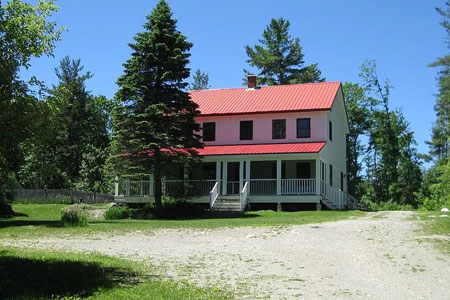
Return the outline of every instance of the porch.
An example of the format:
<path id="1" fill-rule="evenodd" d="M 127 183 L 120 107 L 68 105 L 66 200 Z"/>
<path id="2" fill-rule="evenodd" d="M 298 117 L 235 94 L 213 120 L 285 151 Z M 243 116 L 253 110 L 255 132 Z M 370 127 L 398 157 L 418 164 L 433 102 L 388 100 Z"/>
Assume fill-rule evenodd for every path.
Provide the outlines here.
<path id="1" fill-rule="evenodd" d="M 162 194 L 178 198 L 183 197 L 197 203 L 209 203 L 212 208 L 217 199 L 226 199 L 240 201 L 242 205 L 248 203 L 316 203 L 318 210 L 331 190 L 326 181 L 324 162 L 322 162 L 318 154 L 298 155 L 260 156 L 251 157 L 245 156 L 215 157 L 206 157 L 202 163 L 200 172 L 194 172 L 190 169 L 181 166 L 162 180 Z M 154 180 L 150 174 L 148 179 L 134 180 L 126 179 L 116 181 L 116 199 L 120 202 L 149 203 L 154 202 Z M 344 207 L 343 202 L 342 205 L 330 208 L 335 209 Z"/>

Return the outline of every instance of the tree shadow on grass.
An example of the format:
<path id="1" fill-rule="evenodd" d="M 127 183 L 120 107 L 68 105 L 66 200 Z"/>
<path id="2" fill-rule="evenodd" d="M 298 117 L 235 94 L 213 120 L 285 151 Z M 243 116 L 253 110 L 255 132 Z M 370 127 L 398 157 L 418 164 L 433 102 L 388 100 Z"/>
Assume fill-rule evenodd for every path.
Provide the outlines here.
<path id="1" fill-rule="evenodd" d="M 54 228 L 62 227 L 61 222 L 62 221 L 56 220 L 12 220 L 0 219 L 0 229 L 3 228 L 13 227 L 34 226 L 42 226 Z"/>
<path id="2" fill-rule="evenodd" d="M 0 251 L 0 299 L 34 299 L 70 296 L 87 297 L 91 295 L 100 288 L 105 289 L 113 288 L 118 285 L 129 284 L 136 284 L 140 282 L 138 274 L 128 271 L 112 267 L 105 267 L 93 262 L 73 261 L 54 259 L 41 260 L 37 259 L 17 257 L 7 251 Z"/>

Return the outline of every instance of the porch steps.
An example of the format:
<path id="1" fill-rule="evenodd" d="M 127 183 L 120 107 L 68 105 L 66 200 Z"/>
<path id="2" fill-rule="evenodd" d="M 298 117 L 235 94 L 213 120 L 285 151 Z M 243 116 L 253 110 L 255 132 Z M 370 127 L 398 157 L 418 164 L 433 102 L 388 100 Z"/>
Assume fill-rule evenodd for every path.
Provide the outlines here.
<path id="1" fill-rule="evenodd" d="M 327 207 L 332 210 L 338 210 L 338 207 L 334 202 L 327 199 L 326 198 L 322 198 L 322 204 L 323 204 Z"/>
<path id="2" fill-rule="evenodd" d="M 224 198 L 218 198 L 214 204 L 214 205 L 211 210 L 217 212 L 227 212 L 240 213 L 241 211 L 240 199 L 239 198 L 231 197 L 228 197 Z"/>

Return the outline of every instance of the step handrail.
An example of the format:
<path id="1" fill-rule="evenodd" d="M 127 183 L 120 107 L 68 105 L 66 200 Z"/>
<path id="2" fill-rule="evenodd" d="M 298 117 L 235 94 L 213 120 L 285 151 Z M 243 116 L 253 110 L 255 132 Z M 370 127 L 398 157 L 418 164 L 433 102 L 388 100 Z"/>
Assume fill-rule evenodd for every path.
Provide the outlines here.
<path id="1" fill-rule="evenodd" d="M 247 204 L 248 194 L 248 180 L 244 185 L 242 191 L 240 193 L 240 205 L 241 211 L 242 213 L 245 209 Z"/>
<path id="2" fill-rule="evenodd" d="M 216 182 L 214 186 L 210 192 L 210 209 L 213 208 L 214 205 L 217 199 L 219 194 L 218 193 L 218 182 Z"/>

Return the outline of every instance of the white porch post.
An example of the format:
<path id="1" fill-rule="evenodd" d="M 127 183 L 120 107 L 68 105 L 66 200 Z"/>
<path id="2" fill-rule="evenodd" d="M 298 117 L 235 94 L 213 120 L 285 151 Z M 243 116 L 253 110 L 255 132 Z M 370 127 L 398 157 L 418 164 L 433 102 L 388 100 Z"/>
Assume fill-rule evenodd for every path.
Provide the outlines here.
<path id="1" fill-rule="evenodd" d="M 222 187 L 222 195 L 227 195 L 227 164 L 228 164 L 225 160 L 223 163 L 222 178 L 223 176 Z"/>
<path id="2" fill-rule="evenodd" d="M 126 181 L 126 195 L 129 196 L 130 196 L 130 192 L 131 188 L 130 178 L 127 178 Z"/>
<path id="3" fill-rule="evenodd" d="M 221 175 L 220 165 L 221 165 L 220 161 L 217 161 L 216 164 L 216 181 L 218 184 L 218 194 L 220 195 L 221 188 L 220 173 Z"/>
<path id="4" fill-rule="evenodd" d="M 153 174 L 150 174 L 149 181 L 149 196 L 154 196 L 154 178 Z"/>
<path id="5" fill-rule="evenodd" d="M 119 180 L 118 176 L 115 176 L 114 192 L 115 196 L 119 196 Z"/>
<path id="6" fill-rule="evenodd" d="M 251 172 L 250 171 L 250 160 L 247 160 L 246 163 L 246 174 L 245 178 L 246 176 L 247 186 L 248 194 L 250 194 L 250 178 L 251 180 L 250 176 Z"/>
<path id="7" fill-rule="evenodd" d="M 277 159 L 277 170 L 276 174 L 277 184 L 277 195 L 281 195 L 281 179 L 282 171 L 281 173 L 282 164 L 281 159 Z"/>
<path id="8" fill-rule="evenodd" d="M 315 160 L 316 166 L 316 177 L 315 175 L 316 181 L 316 195 L 320 195 L 321 193 L 321 173 L 320 175 L 321 169 L 321 164 L 320 157 L 319 157 Z"/>
<path id="9" fill-rule="evenodd" d="M 244 170 L 243 166 L 244 162 L 242 161 L 243 160 L 239 161 L 239 194 L 242 191 L 243 187 L 244 183 L 243 185 Z"/>

